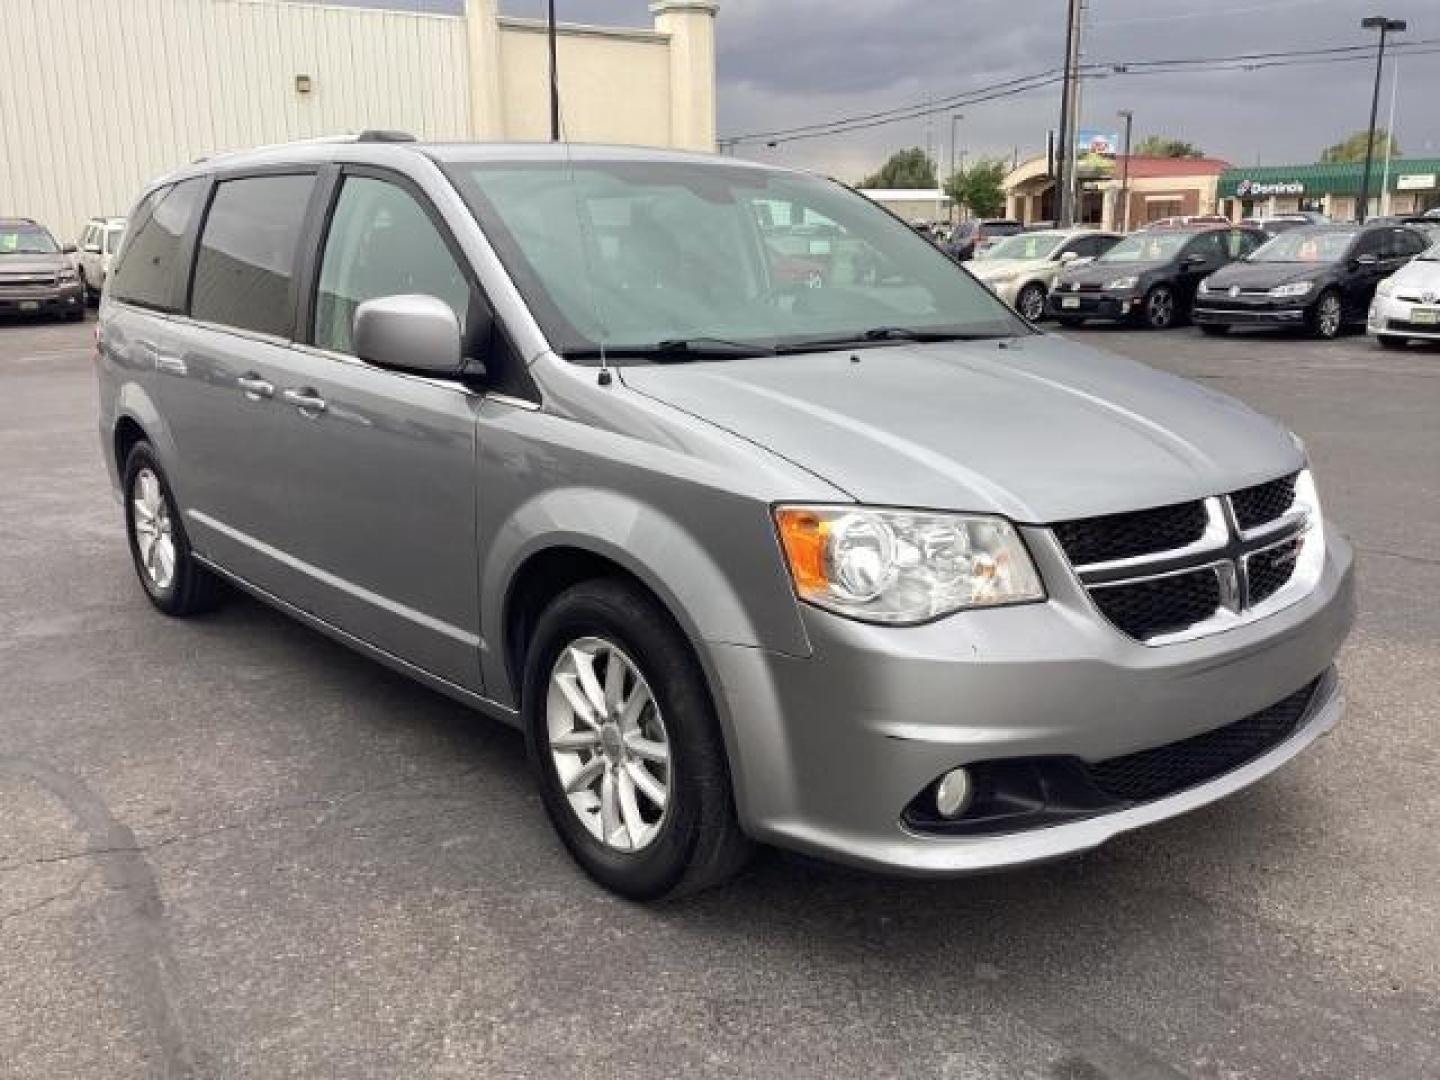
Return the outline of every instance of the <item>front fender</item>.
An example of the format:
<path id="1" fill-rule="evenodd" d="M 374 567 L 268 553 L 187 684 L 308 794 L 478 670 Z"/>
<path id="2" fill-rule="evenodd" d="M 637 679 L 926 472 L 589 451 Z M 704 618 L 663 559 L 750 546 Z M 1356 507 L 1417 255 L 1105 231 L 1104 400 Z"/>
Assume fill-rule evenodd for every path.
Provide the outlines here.
<path id="1" fill-rule="evenodd" d="M 493 696 L 514 696 L 505 662 L 505 599 L 520 568 L 533 556 L 557 548 L 578 549 L 611 560 L 639 579 L 661 600 L 702 655 L 704 643 L 762 647 L 800 657 L 810 652 L 773 535 L 734 522 L 715 546 L 705 544 L 685 524 L 659 509 L 611 489 L 571 486 L 544 491 L 521 504 L 495 532 L 481 571 L 482 637 L 488 644 L 484 655 L 485 683 Z M 768 511 L 756 506 L 757 515 L 764 515 L 768 531 Z"/>

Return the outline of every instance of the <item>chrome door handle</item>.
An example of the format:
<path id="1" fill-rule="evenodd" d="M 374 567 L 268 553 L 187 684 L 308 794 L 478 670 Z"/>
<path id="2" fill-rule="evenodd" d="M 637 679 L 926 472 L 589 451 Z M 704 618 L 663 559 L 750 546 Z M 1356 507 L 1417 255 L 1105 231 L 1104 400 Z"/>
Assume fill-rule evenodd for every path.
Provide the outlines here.
<path id="1" fill-rule="evenodd" d="M 183 358 L 156 352 L 155 357 L 155 364 L 157 372 L 181 376 L 189 374 L 187 364 Z"/>
<path id="2" fill-rule="evenodd" d="M 303 413 L 312 413 L 316 414 L 324 412 L 327 407 L 325 400 L 315 389 L 307 388 L 293 388 L 284 390 L 281 395 L 284 401 L 293 405 Z"/>
<path id="3" fill-rule="evenodd" d="M 238 377 L 236 381 L 246 398 L 253 401 L 272 398 L 274 394 L 274 388 L 273 384 L 257 375 L 250 374 Z"/>

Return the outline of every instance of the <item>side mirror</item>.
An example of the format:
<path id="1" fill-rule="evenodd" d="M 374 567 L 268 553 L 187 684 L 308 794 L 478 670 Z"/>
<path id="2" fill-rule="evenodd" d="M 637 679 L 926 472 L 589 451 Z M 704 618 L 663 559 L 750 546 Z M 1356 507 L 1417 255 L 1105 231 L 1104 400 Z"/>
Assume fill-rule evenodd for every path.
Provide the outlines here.
<path id="1" fill-rule="evenodd" d="M 1353 261 L 1355 266 L 1360 267 L 1372 267 L 1378 264 L 1378 259 L 1376 255 L 1367 253 L 1357 256 Z"/>
<path id="2" fill-rule="evenodd" d="M 462 346 L 459 321 L 449 305 L 432 295 L 406 294 L 375 298 L 361 303 L 355 313 L 353 324 L 353 343 L 356 355 L 363 360 L 381 366 L 437 376 L 456 376 L 461 372 Z"/>
<path id="3" fill-rule="evenodd" d="M 71 243 L 63 244 L 62 250 L 62 254 L 75 254 L 78 250 L 75 244 Z"/>

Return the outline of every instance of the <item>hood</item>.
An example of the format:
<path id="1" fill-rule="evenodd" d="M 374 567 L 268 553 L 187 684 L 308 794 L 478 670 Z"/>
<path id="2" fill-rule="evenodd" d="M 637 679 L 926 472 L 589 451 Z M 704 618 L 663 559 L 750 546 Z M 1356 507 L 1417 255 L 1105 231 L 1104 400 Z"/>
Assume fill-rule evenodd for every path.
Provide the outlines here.
<path id="1" fill-rule="evenodd" d="M 1206 279 L 1207 286 L 1212 289 L 1238 286 L 1244 289 L 1267 289 L 1296 281 L 1317 280 L 1330 274 L 1336 269 L 1337 264 L 1328 262 L 1312 263 L 1274 263 L 1237 261 L 1222 267 Z"/>
<path id="2" fill-rule="evenodd" d="M 0 254 L 0 276 L 15 274 L 52 274 L 71 266 L 68 256 L 60 253 L 52 254 Z"/>
<path id="3" fill-rule="evenodd" d="M 1084 284 L 1103 284 L 1117 278 L 1134 275 L 1138 276 L 1169 265 L 1171 260 L 1112 263 L 1103 263 L 1097 260 L 1078 266 L 1072 266 L 1063 271 L 1059 279 L 1061 283 L 1078 282 Z"/>
<path id="4" fill-rule="evenodd" d="M 1002 513 L 1020 522 L 1042 523 L 1189 500 L 1251 485 L 1299 468 L 1303 458 L 1283 427 L 1233 400 L 1151 368 L 1054 337 L 1038 335 L 1013 340 L 895 346 L 855 351 L 684 364 L 628 366 L 619 370 L 626 386 L 730 431 L 816 474 L 863 503 Z"/>
<path id="5" fill-rule="evenodd" d="M 984 259 L 973 262 L 969 268 L 974 275 L 982 279 L 991 279 L 1013 273 L 1030 273 L 1053 264 L 1047 259 L 1010 259 Z"/>
<path id="6" fill-rule="evenodd" d="M 1415 288 L 1428 288 L 1440 293 L 1440 260 L 1430 260 L 1417 258 L 1406 264 L 1390 276 L 1389 280 L 1393 283 Z"/>

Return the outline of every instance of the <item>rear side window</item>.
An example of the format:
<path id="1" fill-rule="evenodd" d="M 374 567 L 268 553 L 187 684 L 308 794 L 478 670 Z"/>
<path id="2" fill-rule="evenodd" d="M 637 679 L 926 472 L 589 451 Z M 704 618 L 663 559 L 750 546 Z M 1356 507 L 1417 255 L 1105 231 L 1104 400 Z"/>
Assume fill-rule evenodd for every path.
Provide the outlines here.
<path id="1" fill-rule="evenodd" d="M 454 310 L 463 332 L 467 325 L 471 296 L 470 286 L 440 232 L 417 200 L 395 184 L 367 177 L 346 178 L 336 205 L 324 249 L 316 298 L 314 344 L 340 353 L 353 354 L 352 329 L 355 311 L 365 300 L 400 294 L 426 294 L 444 301 Z"/>
<path id="2" fill-rule="evenodd" d="M 218 184 L 201 236 L 196 259 L 190 314 L 196 319 L 286 338 L 290 337 L 294 323 L 291 290 L 302 226 L 316 179 L 313 175 L 275 175 L 228 180 Z"/>
<path id="3" fill-rule="evenodd" d="M 205 187 L 204 179 L 192 179 L 153 193 L 136 214 L 137 226 L 112 279 L 111 292 L 116 299 L 168 312 L 176 309 L 177 286 L 181 276 L 180 263 L 185 236 L 197 210 Z"/>

